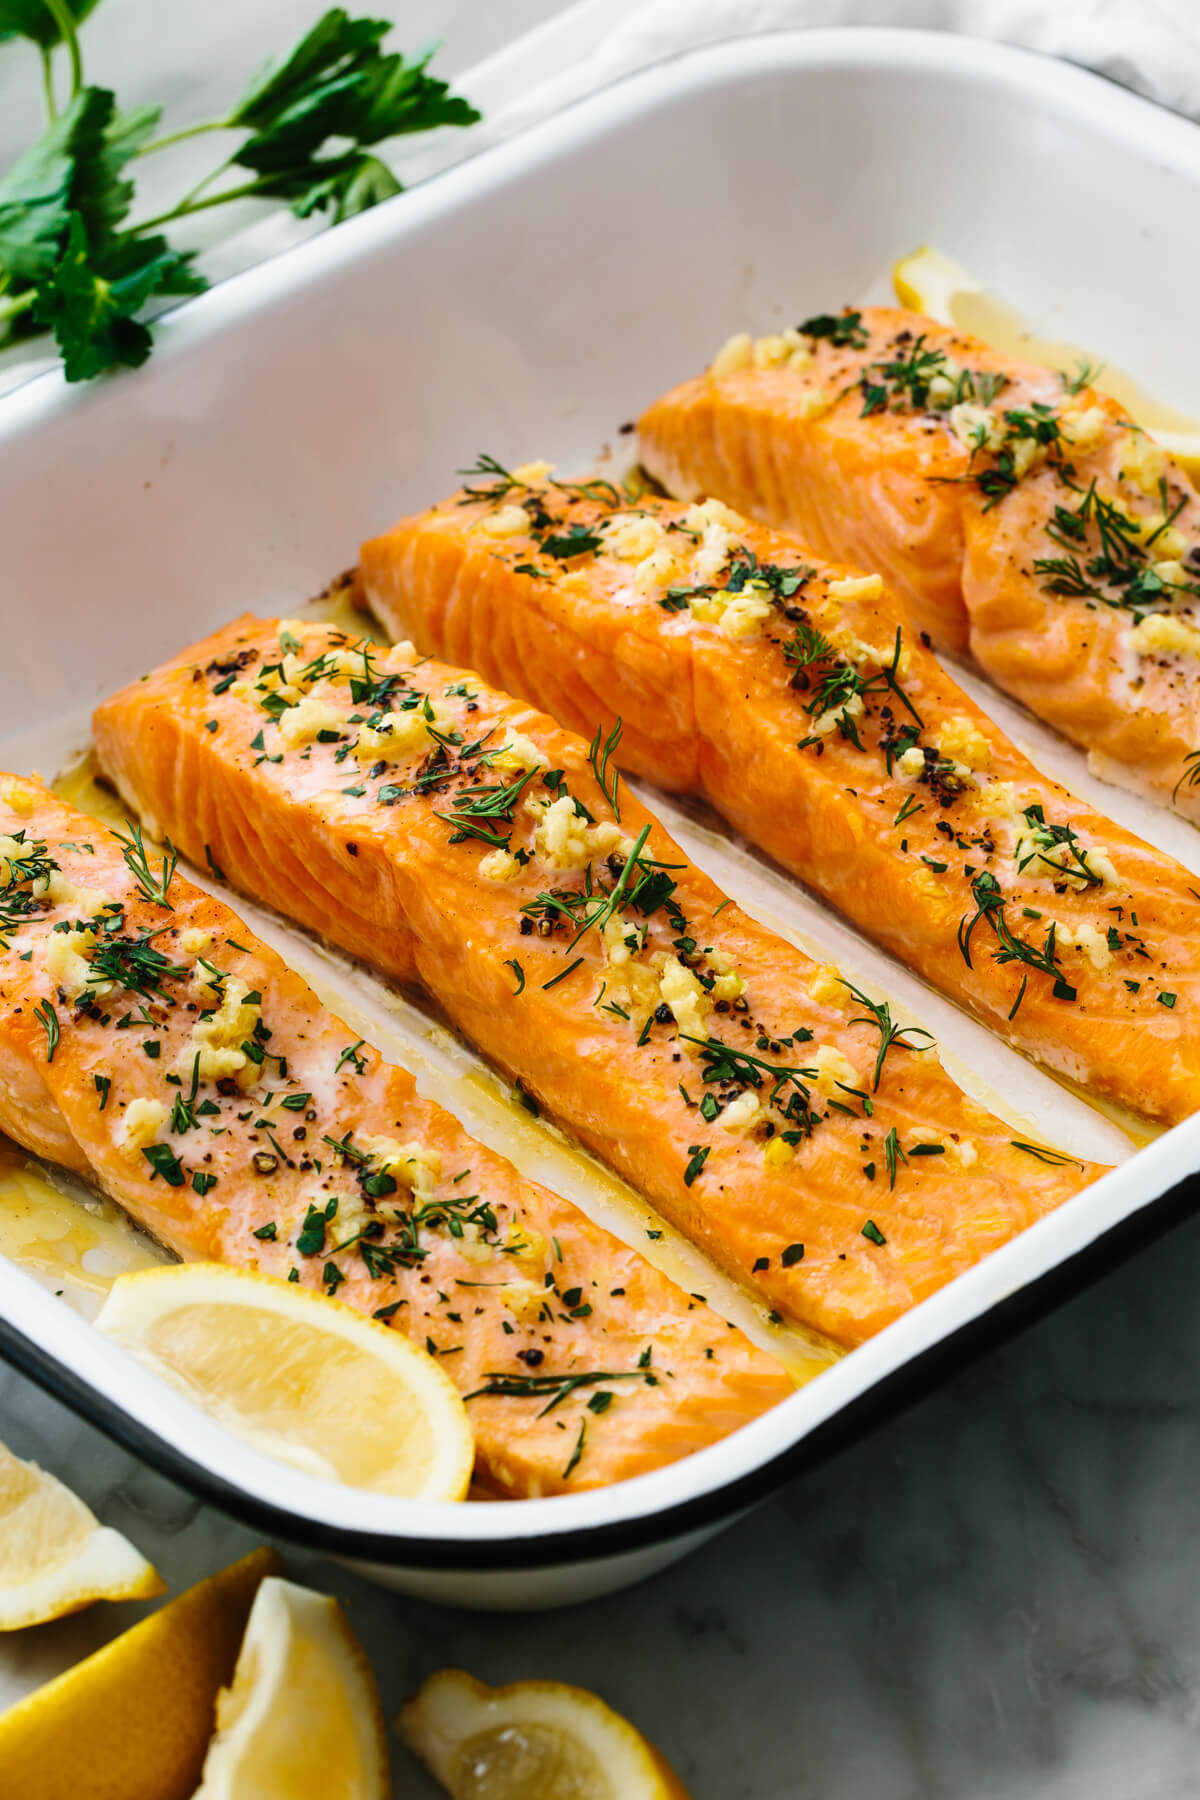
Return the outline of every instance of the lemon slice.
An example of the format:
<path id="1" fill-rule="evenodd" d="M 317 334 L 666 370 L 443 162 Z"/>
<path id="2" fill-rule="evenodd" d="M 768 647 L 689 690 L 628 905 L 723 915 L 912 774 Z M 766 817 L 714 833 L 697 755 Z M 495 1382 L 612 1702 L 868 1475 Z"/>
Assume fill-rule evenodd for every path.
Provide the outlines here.
<path id="1" fill-rule="evenodd" d="M 0 1794 L 32 1800 L 190 1800 L 198 1783 L 212 1733 L 216 1696 L 232 1678 L 252 1601 L 262 1578 L 280 1565 L 275 1551 L 264 1548 L 182 1594 L 66 1673 L 31 1694 L 0 1717 Z"/>
<path id="2" fill-rule="evenodd" d="M 209 1264 L 187 1264 L 140 1271 L 117 1278 L 95 1324 L 189 1396 L 229 1429 L 264 1452 L 314 1475 L 370 1491 L 425 1500 L 461 1501 L 469 1484 L 474 1456 L 473 1436 L 461 1396 L 435 1360 L 397 1332 L 324 1295 L 265 1275 Z"/>
<path id="3" fill-rule="evenodd" d="M 0 1631 L 14 1630 L 58 1618 L 101 1599 L 120 1600 L 149 1597 L 163 1592 L 165 1585 L 151 1564 L 117 1531 L 100 1525 L 88 1507 L 60 1481 L 33 1464 L 21 1461 L 0 1443 Z"/>
<path id="4" fill-rule="evenodd" d="M 232 1682 L 217 1698 L 217 1732 L 210 1745 L 195 1800 L 325 1800 L 383 1800 L 390 1791 L 387 1746 L 374 1675 L 336 1600 L 274 1577 L 264 1580 L 256 1596 Z"/>
<path id="5" fill-rule="evenodd" d="M 459 1670 L 444 1670 L 431 1677 L 403 1710 L 397 1723 L 402 1738 L 455 1800 L 615 1800 L 687 1800 L 686 1790 L 657 1750 L 631 1724 L 586 1690 L 554 1682 L 529 1681 L 491 1689 Z"/>
<path id="6" fill-rule="evenodd" d="M 1145 428 L 1192 476 L 1200 475 L 1200 421 L 1143 393 L 1129 375 L 1071 343 L 1036 337 L 1017 312 L 986 291 L 982 283 L 965 267 L 934 247 L 925 246 L 895 263 L 891 274 L 899 304 L 944 324 L 972 334 L 1002 353 L 1073 373 L 1086 367 L 1090 384 L 1118 401 L 1131 419 Z"/>

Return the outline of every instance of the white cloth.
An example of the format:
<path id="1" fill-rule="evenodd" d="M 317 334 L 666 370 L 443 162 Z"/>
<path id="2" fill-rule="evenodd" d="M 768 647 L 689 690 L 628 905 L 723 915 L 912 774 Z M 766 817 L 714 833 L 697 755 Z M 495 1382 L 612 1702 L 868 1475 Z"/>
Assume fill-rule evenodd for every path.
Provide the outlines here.
<path id="1" fill-rule="evenodd" d="M 511 83 L 520 76 L 519 58 L 505 51 L 476 71 L 476 90 L 491 103 L 475 141 L 500 139 L 621 76 L 687 49 L 739 36 L 802 27 L 872 25 L 947 30 L 1032 48 L 1086 66 L 1171 108 L 1200 120 L 1200 5 L 1197 0 L 585 0 L 524 41 L 529 52 L 540 42 L 557 53 L 543 57 L 537 79 L 516 92 Z"/>

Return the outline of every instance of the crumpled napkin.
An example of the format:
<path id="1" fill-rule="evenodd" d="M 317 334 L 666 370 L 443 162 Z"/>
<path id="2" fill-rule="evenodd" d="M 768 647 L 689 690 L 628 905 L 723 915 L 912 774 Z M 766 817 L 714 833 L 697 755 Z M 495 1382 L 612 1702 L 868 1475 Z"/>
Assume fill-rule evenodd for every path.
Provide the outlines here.
<path id="1" fill-rule="evenodd" d="M 582 0 L 551 27 L 558 50 L 570 59 L 561 68 L 545 68 L 524 91 L 505 96 L 502 89 L 518 70 L 505 53 L 477 71 L 485 88 L 492 69 L 500 79 L 484 124 L 471 133 L 476 143 L 499 140 L 619 77 L 690 48 L 745 35 L 803 27 L 871 25 L 946 30 L 1031 48 L 1088 67 L 1170 108 L 1200 120 L 1200 4 L 1195 0 L 632 0 Z"/>

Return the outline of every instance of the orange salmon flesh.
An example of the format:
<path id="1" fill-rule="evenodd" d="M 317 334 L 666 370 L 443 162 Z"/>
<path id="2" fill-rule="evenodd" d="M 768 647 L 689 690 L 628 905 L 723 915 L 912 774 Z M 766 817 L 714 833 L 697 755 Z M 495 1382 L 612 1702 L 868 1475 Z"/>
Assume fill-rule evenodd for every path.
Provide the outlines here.
<path id="1" fill-rule="evenodd" d="M 532 1496 L 599 1486 L 660 1467 L 720 1439 L 795 1391 L 780 1365 L 577 1209 L 471 1138 L 445 1110 L 418 1095 L 412 1077 L 358 1039 L 230 908 L 62 802 L 35 780 L 0 778 L 0 1030 L 3 1034 L 0 1128 L 34 1152 L 95 1184 L 179 1257 L 258 1269 L 332 1294 L 429 1347 L 469 1400 L 480 1477 L 497 1495 Z"/>
<path id="2" fill-rule="evenodd" d="M 819 551 L 882 574 L 914 622 L 939 647 L 968 652 L 993 682 L 1086 751 L 1094 773 L 1200 820 L 1200 502 L 1186 472 L 1109 399 L 1069 375 L 1008 358 L 969 336 L 904 311 L 874 308 L 806 321 L 810 330 L 728 341 L 708 371 L 658 399 L 640 420 L 640 450 L 646 468 L 676 496 L 714 495 L 754 519 L 800 535 Z"/>
<path id="3" fill-rule="evenodd" d="M 964 1095 L 918 1037 L 892 1039 L 833 969 L 817 965 L 729 902 L 577 737 L 463 670 L 419 659 L 410 645 L 381 649 L 324 625 L 242 618 L 104 702 L 94 718 L 98 756 L 127 802 L 196 860 L 213 859 L 232 881 L 399 981 L 416 981 L 436 997 L 457 1028 L 537 1104 L 610 1164 L 726 1270 L 756 1288 L 780 1314 L 848 1346 L 862 1341 L 1099 1175 L 1099 1168 L 1016 1142 L 1010 1128 Z"/>
<path id="4" fill-rule="evenodd" d="M 628 494 L 608 483 L 556 484 L 539 464 L 460 494 L 362 547 L 359 592 L 389 631 L 547 706 L 564 726 L 612 743 L 612 761 L 667 788 L 703 794 L 742 832 L 883 946 L 1028 1056 L 1130 1111 L 1174 1124 L 1200 1107 L 1200 896 L 1190 871 L 1045 778 L 947 674 L 879 575 L 862 576 L 710 500 L 691 505 Z"/>

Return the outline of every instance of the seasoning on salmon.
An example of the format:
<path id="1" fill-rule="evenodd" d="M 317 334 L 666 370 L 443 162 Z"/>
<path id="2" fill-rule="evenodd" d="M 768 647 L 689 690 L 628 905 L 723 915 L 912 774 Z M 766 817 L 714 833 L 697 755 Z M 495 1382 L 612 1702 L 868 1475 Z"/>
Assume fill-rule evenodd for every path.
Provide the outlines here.
<path id="1" fill-rule="evenodd" d="M 468 1397 L 481 1478 L 497 1493 L 528 1496 L 607 1484 L 669 1463 L 728 1434 L 795 1390 L 780 1365 L 579 1211 L 471 1138 L 446 1111 L 417 1094 L 412 1077 L 355 1036 L 226 905 L 184 880 L 169 857 L 151 859 L 135 832 L 120 840 L 31 780 L 0 777 L 0 1127 L 28 1148 L 93 1182 L 178 1256 L 258 1269 L 335 1295 L 428 1347 Z"/>
<path id="2" fill-rule="evenodd" d="M 735 826 L 897 956 L 1030 1056 L 1131 1111 L 1173 1123 L 1200 1109 L 1200 899 L 1190 872 L 1045 778 L 946 673 L 880 580 L 825 563 L 796 541 L 747 522 L 719 501 L 686 504 L 628 495 L 607 483 L 556 483 L 536 464 L 460 494 L 362 547 L 360 593 L 388 629 L 528 697 L 546 699 L 563 725 L 596 737 L 612 762 L 667 787 L 703 792 Z M 496 520 L 521 510 L 521 527 L 497 537 Z"/>
<path id="3" fill-rule="evenodd" d="M 1021 363 L 916 314 L 866 308 L 808 319 L 797 329 L 754 341 L 744 334 L 728 341 L 707 372 L 656 401 L 639 424 L 645 466 L 677 496 L 714 495 L 751 517 L 803 537 L 819 551 L 884 575 L 920 630 L 942 648 L 967 651 L 995 683 L 1088 752 L 1092 772 L 1200 820 L 1200 502 L 1185 472 L 1111 400 L 1086 385 L 1086 376 Z"/>
<path id="4" fill-rule="evenodd" d="M 952 1083 L 922 1035 L 895 1030 L 887 1010 L 868 1008 L 832 967 L 821 967 L 741 912 L 693 865 L 588 743 L 459 669 L 418 659 L 410 644 L 384 650 L 323 625 L 241 619 L 102 704 L 95 717 L 98 756 L 124 796 L 195 859 L 210 853 L 232 880 L 400 980 L 421 981 L 469 1039 L 541 1106 L 620 1172 L 717 1262 L 764 1293 L 779 1313 L 845 1344 L 858 1343 L 1096 1177 L 1098 1168 L 1024 1142 Z"/>

